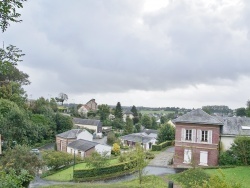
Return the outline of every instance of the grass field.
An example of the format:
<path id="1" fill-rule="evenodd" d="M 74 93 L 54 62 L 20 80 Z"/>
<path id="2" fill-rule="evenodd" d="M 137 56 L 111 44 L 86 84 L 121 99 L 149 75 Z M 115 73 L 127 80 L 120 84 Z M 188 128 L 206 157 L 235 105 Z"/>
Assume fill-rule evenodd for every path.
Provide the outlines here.
<path id="1" fill-rule="evenodd" d="M 44 179 L 48 180 L 59 181 L 69 181 L 73 180 L 73 166 L 68 168 L 64 170 L 63 170 L 51 175 L 44 178 Z M 86 168 L 86 163 L 79 163 L 81 164 L 76 164 L 75 167 L 76 171 L 78 169 L 86 169 L 87 167 Z M 111 160 L 110 161 L 110 165 L 113 164 L 114 164 L 118 163 L 118 159 L 113 159 Z"/>
<path id="2" fill-rule="evenodd" d="M 250 186 L 250 167 L 243 166 L 241 167 L 231 168 L 223 169 L 221 170 L 224 175 L 225 175 L 225 179 L 228 181 L 236 181 L 241 183 L 242 184 L 242 188 L 249 188 Z M 211 175 L 214 174 L 220 174 L 219 170 L 217 169 L 207 169 L 206 172 Z"/>
<path id="3" fill-rule="evenodd" d="M 83 188 L 81 187 L 88 188 L 143 188 L 167 188 L 167 184 L 161 177 L 155 176 L 147 176 L 143 177 L 142 185 L 139 184 L 139 180 L 137 179 L 129 181 L 127 181 L 119 183 L 102 183 L 104 184 L 98 183 L 86 183 L 68 184 L 63 184 L 50 186 L 46 186 L 46 188 Z"/>

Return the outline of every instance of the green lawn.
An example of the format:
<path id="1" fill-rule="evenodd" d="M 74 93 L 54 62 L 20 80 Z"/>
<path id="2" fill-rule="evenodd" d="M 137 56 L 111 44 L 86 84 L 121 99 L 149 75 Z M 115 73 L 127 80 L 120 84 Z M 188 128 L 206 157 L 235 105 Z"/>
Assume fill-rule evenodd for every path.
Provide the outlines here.
<path id="1" fill-rule="evenodd" d="M 59 181 L 69 181 L 73 180 L 73 166 L 68 168 L 64 170 L 63 170 L 51 175 L 44 178 L 44 179 L 48 180 Z M 76 171 L 78 169 L 86 169 L 87 167 L 86 168 L 86 163 L 79 163 L 81 164 L 76 164 L 75 167 Z M 110 165 L 118 163 L 118 159 L 113 159 L 111 160 L 110 161 Z"/>
<path id="2" fill-rule="evenodd" d="M 88 188 L 142 188 L 140 187 L 147 188 L 167 188 L 167 184 L 161 177 L 155 176 L 144 176 L 143 179 L 142 183 L 140 186 L 138 179 L 132 180 L 119 183 L 105 183 L 101 184 L 93 183 L 86 183 L 68 184 L 63 184 L 50 186 L 46 186 L 46 188 L 83 188 L 81 187 Z"/>
<path id="3" fill-rule="evenodd" d="M 250 186 L 250 167 L 243 166 L 241 167 L 229 168 L 225 169 L 221 169 L 222 172 L 225 176 L 226 180 L 231 181 L 236 181 L 241 183 L 243 188 L 249 188 Z M 208 174 L 218 174 L 220 173 L 218 169 L 209 169 L 205 170 Z"/>

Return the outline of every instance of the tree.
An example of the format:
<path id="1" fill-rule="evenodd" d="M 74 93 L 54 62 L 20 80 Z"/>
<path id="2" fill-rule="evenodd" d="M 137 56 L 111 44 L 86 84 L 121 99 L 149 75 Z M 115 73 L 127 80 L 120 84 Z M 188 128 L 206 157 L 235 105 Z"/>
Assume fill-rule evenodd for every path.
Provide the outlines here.
<path id="1" fill-rule="evenodd" d="M 151 117 L 152 127 L 151 128 L 156 130 L 158 127 L 156 120 L 156 118 L 155 117 Z"/>
<path id="2" fill-rule="evenodd" d="M 175 128 L 169 124 L 167 123 L 166 123 L 162 125 L 159 130 L 158 137 L 157 136 L 158 143 L 160 143 L 170 140 L 174 140 L 175 138 Z"/>
<path id="3" fill-rule="evenodd" d="M 109 145 L 113 145 L 115 143 L 119 143 L 119 139 L 116 137 L 114 132 L 112 131 L 108 133 L 107 136 L 107 144 Z"/>
<path id="4" fill-rule="evenodd" d="M 72 129 L 73 125 L 73 123 L 71 117 L 63 115 L 59 113 L 58 112 L 55 116 L 56 127 L 57 127 L 56 129 L 57 133 L 61 133 L 66 131 Z"/>
<path id="5" fill-rule="evenodd" d="M 118 143 L 114 143 L 112 149 L 112 154 L 116 155 L 116 156 L 120 154 L 120 147 Z"/>
<path id="6" fill-rule="evenodd" d="M 246 109 L 243 107 L 241 108 L 236 109 L 236 116 L 242 116 L 240 117 L 246 116 Z"/>
<path id="7" fill-rule="evenodd" d="M 138 115 L 138 113 L 136 107 L 133 105 L 130 111 L 132 112 L 134 117 L 137 117 Z"/>
<path id="8" fill-rule="evenodd" d="M 58 95 L 59 96 L 55 98 L 57 102 L 61 102 L 63 106 L 63 102 L 68 100 L 68 98 L 67 94 L 63 93 L 61 93 Z"/>
<path id="9" fill-rule="evenodd" d="M 142 116 L 142 121 L 141 119 L 142 123 L 142 126 L 145 126 L 145 128 L 150 129 L 152 125 L 152 123 L 151 118 L 147 115 L 146 114 Z"/>
<path id="10" fill-rule="evenodd" d="M 19 20 L 19 17 L 22 15 L 16 11 L 18 9 L 23 7 L 22 3 L 27 0 L 6 0 L 4 1 L 0 1 L 0 25 L 2 32 L 4 32 L 10 24 L 10 22 L 20 22 L 23 20 Z"/>
<path id="11" fill-rule="evenodd" d="M 49 102 L 50 107 L 52 108 L 54 112 L 57 112 L 58 110 L 57 104 L 55 99 L 53 98 L 51 98 Z"/>
<path id="12" fill-rule="evenodd" d="M 108 165 L 109 165 L 109 157 L 107 152 L 104 152 L 102 155 L 97 152 L 92 152 L 91 156 L 90 157 L 86 157 L 85 159 L 86 165 L 87 167 L 98 168 L 104 167 Z"/>
<path id="13" fill-rule="evenodd" d="M 43 155 L 43 159 L 46 165 L 50 168 L 55 169 L 59 169 L 59 167 L 64 166 L 66 166 L 74 162 L 74 156 L 68 153 L 56 151 L 48 150 L 46 151 L 44 151 L 42 155 Z"/>
<path id="14" fill-rule="evenodd" d="M 126 118 L 126 122 L 124 128 L 124 133 L 125 135 L 130 134 L 134 132 L 134 128 L 132 119 L 128 118 Z"/>
<path id="15" fill-rule="evenodd" d="M 122 109 L 120 102 L 118 102 L 116 106 L 114 114 L 116 119 L 122 119 L 123 118 L 123 114 Z"/>
<path id="16" fill-rule="evenodd" d="M 23 169 L 28 171 L 32 176 L 36 176 L 35 175 L 39 168 L 41 168 L 43 165 L 42 161 L 41 161 L 37 155 L 30 152 L 30 148 L 26 146 L 16 145 L 13 149 L 9 149 L 6 151 L 1 159 L 1 164 L 4 168 L 4 169 L 8 171 L 8 169 L 14 169 L 17 175 L 20 175 Z"/>
<path id="17" fill-rule="evenodd" d="M 246 115 L 248 117 L 250 117 L 250 100 L 247 101 Z"/>
<path id="18" fill-rule="evenodd" d="M 106 104 L 100 104 L 102 105 L 98 105 L 98 108 L 97 113 L 100 117 L 100 120 L 103 121 L 107 120 L 110 113 L 110 107 Z"/>
<path id="19" fill-rule="evenodd" d="M 138 177 L 140 185 L 142 182 L 143 174 L 143 172 L 144 174 L 143 169 L 146 167 L 147 163 L 145 160 L 146 156 L 144 151 L 142 147 L 141 148 L 140 144 L 136 143 L 135 151 L 136 165 L 136 169 L 138 172 Z"/>

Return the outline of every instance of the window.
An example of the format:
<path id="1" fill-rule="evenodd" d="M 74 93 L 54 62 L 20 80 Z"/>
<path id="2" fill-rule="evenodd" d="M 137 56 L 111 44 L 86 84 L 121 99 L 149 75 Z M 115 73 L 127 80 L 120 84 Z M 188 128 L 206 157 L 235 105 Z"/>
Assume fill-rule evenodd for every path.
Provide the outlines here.
<path id="1" fill-rule="evenodd" d="M 206 131 L 202 130 L 201 133 L 201 141 L 204 142 L 208 142 L 208 131 Z"/>
<path id="2" fill-rule="evenodd" d="M 189 149 L 185 149 L 184 152 L 184 163 L 191 163 L 192 151 Z"/>
<path id="3" fill-rule="evenodd" d="M 206 151 L 200 151 L 200 164 L 199 165 L 207 166 L 208 158 L 208 152 Z"/>
<path id="4" fill-rule="evenodd" d="M 192 139 L 192 130 L 186 130 L 185 140 L 187 140 L 191 141 Z"/>

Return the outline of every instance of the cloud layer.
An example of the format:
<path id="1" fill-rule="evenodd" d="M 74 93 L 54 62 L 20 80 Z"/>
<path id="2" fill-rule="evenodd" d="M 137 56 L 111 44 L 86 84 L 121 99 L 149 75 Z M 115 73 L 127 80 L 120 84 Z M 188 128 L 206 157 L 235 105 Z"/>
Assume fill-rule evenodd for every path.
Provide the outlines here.
<path id="1" fill-rule="evenodd" d="M 62 91 L 77 96 L 83 95 L 117 93 L 124 93 L 133 91 L 164 92 L 181 89 L 199 88 L 200 85 L 219 87 L 229 86 L 233 87 L 241 78 L 250 75 L 250 54 L 249 13 L 250 3 L 245 0 L 237 0 L 233 1 L 227 0 L 199 0 L 159 1 L 163 3 L 155 4 L 153 0 L 128 0 L 122 1 L 108 0 L 90 0 L 73 2 L 57 0 L 51 1 L 38 0 L 26 2 L 22 11 L 22 18 L 24 22 L 20 24 L 14 24 L 2 35 L 6 43 L 15 44 L 23 50 L 26 55 L 21 66 L 31 77 L 32 87 L 31 92 L 37 95 L 47 93 L 58 93 Z"/>

